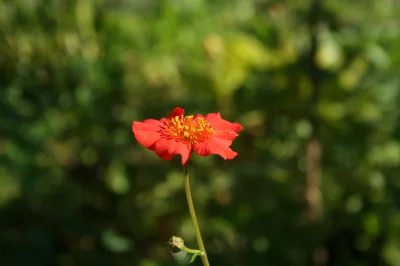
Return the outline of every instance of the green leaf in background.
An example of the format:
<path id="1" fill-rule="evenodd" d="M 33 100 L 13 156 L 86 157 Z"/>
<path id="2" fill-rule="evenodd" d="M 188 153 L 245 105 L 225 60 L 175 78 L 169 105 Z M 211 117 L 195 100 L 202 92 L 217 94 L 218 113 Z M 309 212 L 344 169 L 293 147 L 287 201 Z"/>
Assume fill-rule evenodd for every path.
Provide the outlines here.
<path id="1" fill-rule="evenodd" d="M 110 229 L 108 229 L 103 232 L 102 236 L 102 240 L 107 249 L 108 249 L 113 252 L 118 253 L 123 253 L 127 252 L 132 248 L 132 244 L 130 240 L 125 237 L 118 234 L 114 231 Z"/>

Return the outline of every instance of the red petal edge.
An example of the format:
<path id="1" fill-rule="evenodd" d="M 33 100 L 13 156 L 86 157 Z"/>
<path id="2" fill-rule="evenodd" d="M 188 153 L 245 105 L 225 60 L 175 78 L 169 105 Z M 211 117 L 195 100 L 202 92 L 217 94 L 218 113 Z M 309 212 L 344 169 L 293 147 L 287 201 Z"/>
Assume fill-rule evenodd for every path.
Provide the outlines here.
<path id="1" fill-rule="evenodd" d="M 156 142 L 154 146 L 155 150 L 159 157 L 164 159 L 166 160 L 170 160 L 174 155 L 178 155 L 180 154 L 182 158 L 182 165 L 186 164 L 186 163 L 189 159 L 191 152 L 191 148 L 186 143 L 180 142 L 177 141 L 173 139 L 169 139 L 161 138 Z"/>
<path id="2" fill-rule="evenodd" d="M 212 154 L 216 154 L 219 155 L 226 160 L 227 159 L 232 159 L 236 157 L 237 153 L 230 149 L 228 143 L 229 141 L 216 137 L 218 136 L 214 136 L 208 141 L 207 141 L 200 143 L 194 145 L 193 150 L 193 151 L 201 156 L 207 156 Z"/>
<path id="3" fill-rule="evenodd" d="M 181 107 L 177 107 L 173 109 L 173 110 L 168 117 L 168 119 L 178 116 L 180 116 L 184 114 L 185 113 L 184 109 L 181 108 Z"/>
<path id="4" fill-rule="evenodd" d="M 222 119 L 220 113 L 211 113 L 206 115 L 205 120 L 207 120 L 211 125 L 215 131 L 228 131 L 238 132 L 242 130 L 243 128 L 240 124 L 236 123 L 232 123 L 226 120 Z"/>
<path id="5" fill-rule="evenodd" d="M 153 146 L 155 142 L 161 138 L 159 133 L 159 129 L 162 124 L 160 121 L 152 119 L 148 119 L 143 122 L 140 122 L 134 121 L 132 125 L 132 130 L 134 134 L 135 137 L 140 144 L 146 148 L 153 150 L 154 150 Z"/>
<path id="6" fill-rule="evenodd" d="M 237 123 L 232 123 L 226 120 L 222 119 L 220 113 L 210 113 L 205 116 L 205 120 L 207 120 L 211 125 L 215 133 L 210 140 L 200 143 L 194 145 L 193 150 L 195 152 L 201 156 L 207 156 L 211 154 L 217 154 L 225 159 L 233 159 L 238 154 L 229 148 L 231 145 L 234 139 L 238 136 L 237 132 L 243 129 L 241 125 Z"/>

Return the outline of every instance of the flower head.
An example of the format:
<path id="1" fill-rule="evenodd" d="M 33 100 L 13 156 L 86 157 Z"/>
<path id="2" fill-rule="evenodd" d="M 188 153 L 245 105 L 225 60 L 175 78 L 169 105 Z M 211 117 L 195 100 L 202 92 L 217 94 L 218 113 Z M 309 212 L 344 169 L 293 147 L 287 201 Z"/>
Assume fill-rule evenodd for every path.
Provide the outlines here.
<path id="1" fill-rule="evenodd" d="M 167 118 L 161 118 L 160 120 L 148 119 L 142 122 L 133 121 L 132 129 L 136 139 L 144 147 L 154 151 L 163 159 L 169 160 L 175 155 L 182 155 L 182 164 L 186 164 L 192 152 L 193 151 L 202 156 L 207 156 L 211 154 L 217 154 L 226 159 L 232 159 L 238 154 L 230 149 L 233 140 L 239 135 L 236 133 L 244 128 L 238 123 L 232 123 L 222 119 L 219 113 L 210 113 L 204 117 L 199 114 L 195 116 L 184 116 L 184 110 L 177 106 Z"/>

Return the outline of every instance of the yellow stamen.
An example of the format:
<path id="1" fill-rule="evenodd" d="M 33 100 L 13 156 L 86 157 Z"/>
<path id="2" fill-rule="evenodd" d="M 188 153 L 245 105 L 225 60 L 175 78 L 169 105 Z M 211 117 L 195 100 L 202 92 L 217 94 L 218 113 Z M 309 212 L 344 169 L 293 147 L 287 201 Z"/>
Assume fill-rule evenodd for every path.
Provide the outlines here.
<path id="1" fill-rule="evenodd" d="M 200 117 L 195 120 L 193 116 L 182 116 L 176 116 L 172 118 L 167 120 L 161 132 L 164 136 L 168 137 L 172 137 L 180 140 L 186 142 L 191 145 L 207 140 L 210 136 L 215 133 L 209 122 L 204 119 L 205 118 Z"/>

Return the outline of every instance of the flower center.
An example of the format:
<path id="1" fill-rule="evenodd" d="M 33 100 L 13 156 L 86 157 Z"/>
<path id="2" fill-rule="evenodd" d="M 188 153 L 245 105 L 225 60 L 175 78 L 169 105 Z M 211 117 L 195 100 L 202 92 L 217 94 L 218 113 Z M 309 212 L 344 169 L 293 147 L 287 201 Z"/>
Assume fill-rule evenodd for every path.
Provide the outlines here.
<path id="1" fill-rule="evenodd" d="M 193 116 L 186 116 L 180 115 L 182 116 L 176 116 L 172 118 L 167 119 L 162 131 L 163 134 L 178 139 L 182 141 L 188 142 L 192 145 L 207 140 L 210 136 L 210 135 L 215 133 L 210 124 L 210 123 L 203 118 L 199 117 L 195 120 Z"/>

